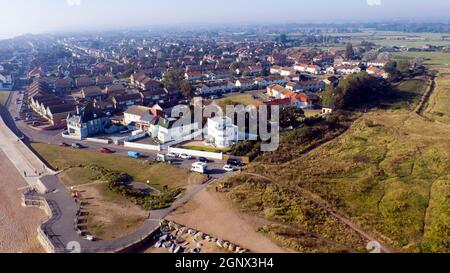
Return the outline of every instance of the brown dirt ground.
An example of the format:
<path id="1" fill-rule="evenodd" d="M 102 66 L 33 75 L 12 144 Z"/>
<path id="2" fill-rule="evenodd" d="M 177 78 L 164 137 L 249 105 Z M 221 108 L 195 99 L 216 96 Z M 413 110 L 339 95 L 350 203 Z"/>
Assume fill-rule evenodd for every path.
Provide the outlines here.
<path id="1" fill-rule="evenodd" d="M 228 241 L 257 253 L 282 253 L 288 251 L 280 247 L 263 235 L 257 232 L 258 227 L 268 223 L 267 221 L 258 217 L 247 215 L 234 208 L 225 195 L 226 194 L 213 192 L 210 188 L 196 195 L 192 200 L 169 215 L 166 219 L 203 232 L 219 238 Z M 210 252 L 218 252 L 213 247 Z M 204 248 L 203 253 L 209 250 Z"/>
<path id="2" fill-rule="evenodd" d="M 18 189 L 27 186 L 27 185 L 16 169 L 8 159 L 4 153 L 0 149 L 0 253 L 14 253 L 18 252 L 27 253 L 43 253 L 45 252 L 37 239 L 37 228 L 40 223 L 46 219 L 45 212 L 39 209 L 29 208 L 25 208 L 21 206 L 21 193 Z"/>

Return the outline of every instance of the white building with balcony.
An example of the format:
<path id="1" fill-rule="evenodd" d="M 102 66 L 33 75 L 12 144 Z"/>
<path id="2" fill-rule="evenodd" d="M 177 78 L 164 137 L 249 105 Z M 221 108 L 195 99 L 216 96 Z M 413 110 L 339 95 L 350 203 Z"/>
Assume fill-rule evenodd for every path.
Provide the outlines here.
<path id="1" fill-rule="evenodd" d="M 231 146 L 238 141 L 238 126 L 234 125 L 234 124 L 231 118 L 224 116 L 222 117 L 216 117 L 208 119 L 207 128 L 208 133 L 206 138 L 208 143 L 214 144 L 214 146 L 220 149 L 223 149 Z"/>

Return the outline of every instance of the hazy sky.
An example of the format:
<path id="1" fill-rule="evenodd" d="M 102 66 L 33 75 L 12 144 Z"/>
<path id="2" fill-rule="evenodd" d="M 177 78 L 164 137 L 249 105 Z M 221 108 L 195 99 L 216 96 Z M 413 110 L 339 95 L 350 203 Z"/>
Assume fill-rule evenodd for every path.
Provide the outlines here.
<path id="1" fill-rule="evenodd" d="M 108 28 L 178 23 L 231 22 L 310 22 L 333 21 L 337 22 L 341 20 L 370 21 L 403 18 L 450 18 L 450 0 L 281 0 L 0 0 L 1 13 L 0 18 L 0 37 L 20 34 L 29 32 L 34 33 L 57 31 L 68 29 L 73 30 L 80 28 Z"/>

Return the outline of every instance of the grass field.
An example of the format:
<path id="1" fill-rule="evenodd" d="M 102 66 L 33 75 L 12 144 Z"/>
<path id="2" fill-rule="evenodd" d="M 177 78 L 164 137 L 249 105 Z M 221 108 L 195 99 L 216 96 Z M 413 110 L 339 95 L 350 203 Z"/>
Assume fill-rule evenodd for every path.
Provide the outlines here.
<path id="1" fill-rule="evenodd" d="M 430 98 L 428 107 L 425 112 L 426 115 L 432 119 L 433 119 L 450 124 L 450 67 L 435 67 L 441 72 L 438 76 L 437 85 L 435 91 Z"/>
<path id="2" fill-rule="evenodd" d="M 96 153 L 88 151 L 69 149 L 63 149 L 57 146 L 37 143 L 33 143 L 32 146 L 53 168 L 66 171 L 62 174 L 62 180 L 69 185 L 78 184 L 76 185 L 92 182 L 91 177 L 95 174 L 90 172 L 83 172 L 84 169 L 76 168 L 80 165 L 94 164 L 116 171 L 125 172 L 132 176 L 135 182 L 143 182 L 150 181 L 150 185 L 160 190 L 165 186 L 173 188 L 180 187 L 186 185 L 191 174 L 186 170 L 169 165 L 163 164 L 155 164 L 122 156 Z"/>
<path id="3" fill-rule="evenodd" d="M 447 233 L 450 222 L 450 121 L 447 117 L 450 111 L 450 74 L 447 68 L 440 67 L 441 74 L 437 79 L 437 88 L 425 112 L 427 116 L 436 116 L 437 111 L 441 119 L 423 117 L 404 107 L 394 110 L 375 110 L 365 114 L 354 123 L 347 132 L 332 141 L 321 146 L 282 165 L 273 165 L 255 162 L 248 166 L 247 172 L 265 175 L 288 189 L 294 197 L 296 192 L 307 193 L 326 203 L 336 211 L 348 217 L 361 227 L 398 251 L 415 252 L 449 252 L 450 238 Z M 315 219 L 308 220 L 308 206 L 300 206 L 295 204 L 298 197 L 284 199 L 282 194 L 267 190 L 271 184 L 267 182 L 258 187 L 248 182 L 234 189 L 233 199 L 245 209 L 262 208 L 267 217 L 280 223 L 293 225 L 299 228 L 306 226 L 315 226 Z M 277 230 L 267 231 L 270 237 L 275 237 L 287 244 L 295 243 L 295 247 L 305 247 L 306 242 L 299 240 L 294 242 L 290 239 L 292 230 Z M 423 89 L 418 81 L 409 81 L 399 87 L 404 90 L 417 90 L 418 95 Z M 328 228 L 318 233 L 340 243 L 339 237 Z M 349 245 L 359 247 L 359 241 L 355 237 Z M 314 230 L 302 230 L 310 232 Z"/>
<path id="4" fill-rule="evenodd" d="M 0 91 L 0 105 L 5 105 L 5 104 L 7 100 L 9 95 L 9 91 Z"/>
<path id="5" fill-rule="evenodd" d="M 214 101 L 224 110 L 226 109 L 226 105 L 236 105 L 238 104 L 247 105 L 245 106 L 250 105 L 257 101 L 255 101 L 250 94 L 240 94 L 238 95 L 222 98 Z"/>
<path id="6" fill-rule="evenodd" d="M 450 65 L 450 53 L 438 52 L 401 52 L 399 53 L 395 53 L 393 54 L 395 58 L 400 59 L 407 60 L 411 60 L 418 57 L 421 57 L 425 59 L 425 64 L 430 65 L 442 65 L 446 66 Z"/>
<path id="7" fill-rule="evenodd" d="M 180 148 L 193 150 L 197 151 L 201 151 L 215 153 L 223 153 L 228 151 L 231 149 L 220 149 L 212 147 L 208 147 L 190 146 L 184 146 Z"/>

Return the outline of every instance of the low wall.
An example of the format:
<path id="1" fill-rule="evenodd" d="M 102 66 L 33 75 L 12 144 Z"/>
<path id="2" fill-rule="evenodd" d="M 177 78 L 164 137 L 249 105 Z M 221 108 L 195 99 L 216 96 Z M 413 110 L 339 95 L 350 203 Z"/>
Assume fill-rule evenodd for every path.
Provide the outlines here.
<path id="1" fill-rule="evenodd" d="M 151 151 L 161 151 L 161 146 L 159 145 L 155 145 L 145 144 L 130 142 L 124 142 L 124 147 L 136 149 L 148 150 Z"/>
<path id="2" fill-rule="evenodd" d="M 61 134 L 62 137 L 66 139 L 77 140 L 81 140 L 81 138 L 68 135 L 64 134 Z"/>
<path id="3" fill-rule="evenodd" d="M 91 138 L 87 138 L 86 141 L 88 142 L 102 144 L 110 144 L 111 141 L 107 139 Z"/>
<path id="4" fill-rule="evenodd" d="M 168 152 L 170 153 L 181 154 L 185 154 L 196 157 L 203 157 L 213 159 L 222 160 L 223 158 L 223 153 L 216 153 L 200 151 L 192 150 L 188 149 L 174 148 L 169 147 Z"/>

